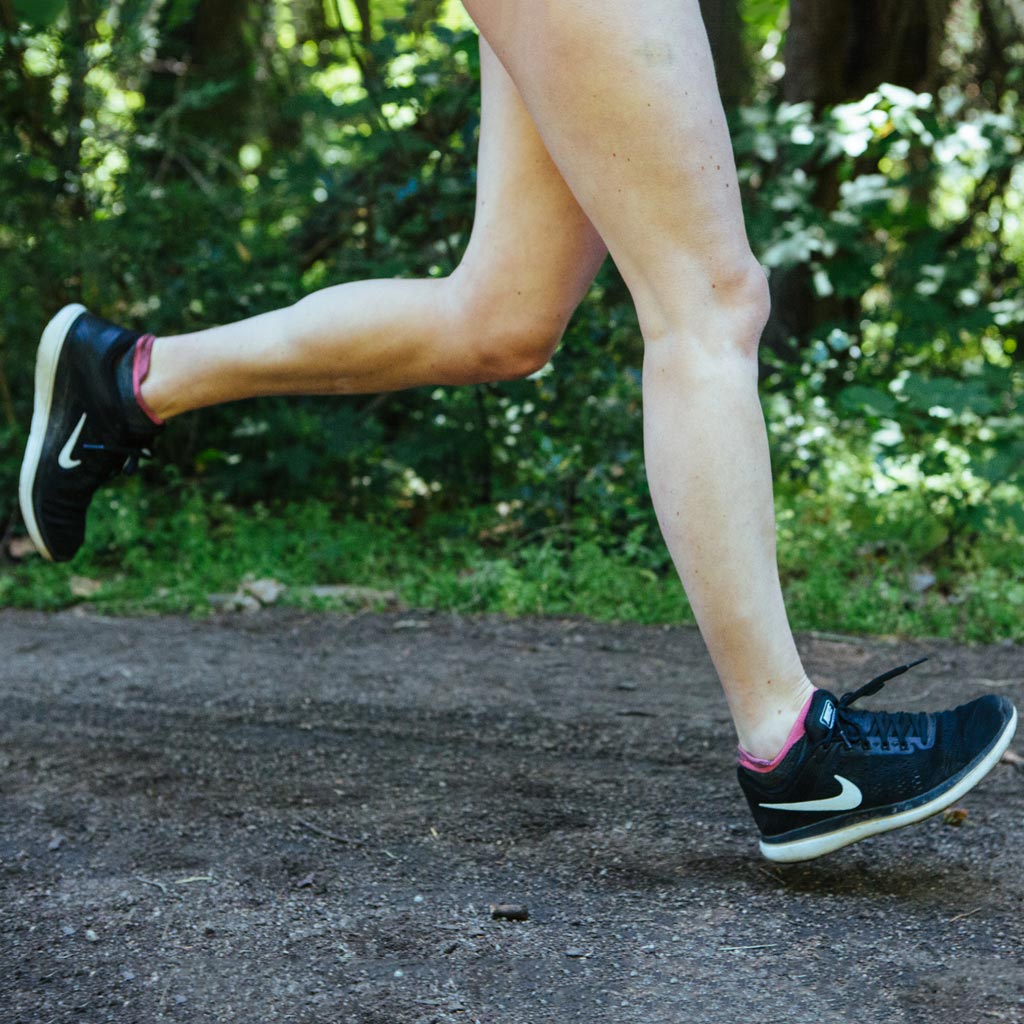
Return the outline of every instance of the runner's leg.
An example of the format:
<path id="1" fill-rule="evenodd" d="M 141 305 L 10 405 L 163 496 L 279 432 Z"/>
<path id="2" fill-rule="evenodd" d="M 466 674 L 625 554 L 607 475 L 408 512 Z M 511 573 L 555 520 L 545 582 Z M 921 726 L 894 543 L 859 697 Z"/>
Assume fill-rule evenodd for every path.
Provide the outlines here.
<path id="1" fill-rule="evenodd" d="M 289 308 L 199 333 L 160 339 L 113 325 L 75 303 L 60 310 L 44 328 L 37 351 L 33 415 L 19 479 L 19 500 L 27 528 L 44 558 L 70 561 L 84 544 L 89 506 L 96 491 L 121 469 L 134 466 L 158 433 L 157 421 L 200 406 L 263 394 L 371 392 L 431 383 L 455 384 L 522 376 L 542 366 L 552 353 L 571 314 L 606 254 L 606 248 L 554 165 L 512 81 L 489 47 L 482 43 L 482 125 L 478 169 L 477 213 L 468 248 L 458 268 L 447 279 L 368 281 L 321 290 Z"/>
<path id="2" fill-rule="evenodd" d="M 604 245 L 555 167 L 511 79 L 486 42 L 481 39 L 482 117 L 475 221 L 466 252 L 457 270 L 447 278 L 422 280 L 390 279 L 342 284 L 313 293 L 291 307 L 192 334 L 157 339 L 142 394 L 150 409 L 161 418 L 225 401 L 266 394 L 363 393 L 394 390 L 422 384 L 461 384 L 523 376 L 543 366 L 556 346 L 568 320 L 606 254 Z"/>
<path id="3" fill-rule="evenodd" d="M 612 0 L 465 0 L 466 7 L 511 74 L 554 160 L 620 268 L 636 304 L 646 344 L 644 375 L 646 454 L 651 490 L 661 526 L 726 692 L 743 748 L 766 759 L 779 752 L 811 691 L 788 624 L 777 571 L 769 450 L 757 389 L 757 345 L 768 311 L 767 284 L 747 242 L 732 151 L 697 0 L 646 0 L 638 5 Z"/>

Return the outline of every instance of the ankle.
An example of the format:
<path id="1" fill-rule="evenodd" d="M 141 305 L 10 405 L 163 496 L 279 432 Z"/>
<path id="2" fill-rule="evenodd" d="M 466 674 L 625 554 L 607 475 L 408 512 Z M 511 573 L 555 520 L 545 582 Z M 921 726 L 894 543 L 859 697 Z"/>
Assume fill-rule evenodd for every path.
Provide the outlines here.
<path id="1" fill-rule="evenodd" d="M 772 707 L 765 708 L 765 714 L 756 722 L 744 729 L 737 729 L 739 737 L 739 753 L 741 761 L 750 767 L 768 770 L 781 760 L 792 746 L 804 733 L 804 720 L 816 687 L 805 676 L 789 696 Z"/>
<path id="2" fill-rule="evenodd" d="M 164 422 L 140 395 L 140 383 L 147 373 L 154 339 L 152 335 L 141 335 L 118 358 L 114 371 L 115 384 L 128 432 L 134 437 L 147 437 L 160 429 Z"/>
<path id="3" fill-rule="evenodd" d="M 144 335 L 136 344 L 133 351 L 132 384 L 134 397 L 138 406 L 148 419 L 156 426 L 163 426 L 165 418 L 158 413 L 150 402 L 144 397 L 142 388 L 150 373 L 153 350 L 157 339 L 152 335 Z"/>
<path id="4" fill-rule="evenodd" d="M 165 389 L 162 385 L 159 369 L 162 362 L 161 357 L 165 343 L 165 339 L 153 338 L 148 347 L 148 351 L 137 360 L 135 380 L 135 396 L 139 405 L 147 415 L 157 423 L 163 423 L 177 412 L 165 399 Z"/>

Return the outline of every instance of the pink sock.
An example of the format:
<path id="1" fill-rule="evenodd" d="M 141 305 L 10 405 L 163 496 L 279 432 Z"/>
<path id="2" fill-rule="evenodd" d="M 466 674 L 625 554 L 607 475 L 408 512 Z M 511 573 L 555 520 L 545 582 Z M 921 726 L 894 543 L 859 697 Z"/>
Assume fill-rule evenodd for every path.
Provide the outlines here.
<path id="1" fill-rule="evenodd" d="M 792 747 L 805 734 L 805 719 L 815 691 L 810 696 L 799 714 L 780 752 L 771 760 L 757 758 L 745 751 L 742 746 L 738 747 L 738 757 L 740 765 L 749 770 L 761 773 L 766 773 L 771 771 L 779 765 Z"/>
<path id="2" fill-rule="evenodd" d="M 153 345 L 156 339 L 154 335 L 144 335 L 136 342 L 133 361 L 133 388 L 134 396 L 140 408 L 153 423 L 160 426 L 165 422 L 155 414 L 148 406 L 141 394 L 141 386 L 149 371 Z"/>

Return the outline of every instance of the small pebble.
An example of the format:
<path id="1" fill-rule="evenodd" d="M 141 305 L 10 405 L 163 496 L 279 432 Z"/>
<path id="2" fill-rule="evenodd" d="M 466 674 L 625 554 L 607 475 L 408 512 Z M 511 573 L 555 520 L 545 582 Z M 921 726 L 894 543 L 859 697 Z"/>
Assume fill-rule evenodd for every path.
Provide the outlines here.
<path id="1" fill-rule="evenodd" d="M 529 919 L 529 911 L 527 905 L 513 904 L 491 905 L 490 910 L 493 919 L 520 921 L 525 921 Z"/>
<path id="2" fill-rule="evenodd" d="M 573 947 L 566 950 L 564 955 L 569 958 L 584 958 L 588 955 L 586 951 L 582 949 Z"/>
<path id="3" fill-rule="evenodd" d="M 85 939 L 90 942 L 95 942 L 99 941 L 99 937 L 96 932 L 92 929 L 87 929 L 84 934 Z"/>

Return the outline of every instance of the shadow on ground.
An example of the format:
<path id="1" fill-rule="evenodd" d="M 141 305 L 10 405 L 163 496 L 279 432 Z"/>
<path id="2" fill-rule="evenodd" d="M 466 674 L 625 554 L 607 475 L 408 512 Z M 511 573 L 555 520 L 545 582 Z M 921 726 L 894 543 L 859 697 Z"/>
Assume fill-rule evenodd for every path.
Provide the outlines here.
<path id="1" fill-rule="evenodd" d="M 411 615 L 344 617 L 271 611 L 207 622 L 0 612 L 0 931 L 0 1023 L 209 1022 L 324 1024 L 670 1024 L 1024 1021 L 1024 773 L 1004 763 L 963 803 L 969 816 L 959 829 L 937 819 L 804 866 L 778 868 L 758 859 L 752 825 L 735 783 L 730 726 L 698 635 L 687 629 Z M 874 707 L 935 708 L 996 688 L 1021 704 L 1021 650 L 804 637 L 802 646 L 814 678 L 841 691 L 921 652 L 933 659 L 871 700 Z M 493 920 L 490 906 L 527 904 L 528 921 Z"/>

